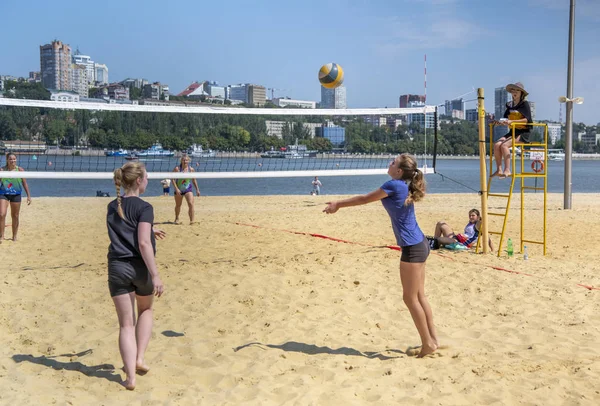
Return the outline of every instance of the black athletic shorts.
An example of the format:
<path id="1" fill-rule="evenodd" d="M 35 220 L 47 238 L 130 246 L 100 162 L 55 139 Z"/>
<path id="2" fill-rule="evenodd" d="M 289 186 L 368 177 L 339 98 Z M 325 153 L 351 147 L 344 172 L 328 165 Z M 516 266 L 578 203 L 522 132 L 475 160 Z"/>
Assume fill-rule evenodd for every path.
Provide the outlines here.
<path id="1" fill-rule="evenodd" d="M 8 195 L 0 194 L 0 200 L 7 200 L 12 203 L 19 203 L 22 201 L 22 197 L 20 194 L 16 195 Z"/>
<path id="2" fill-rule="evenodd" d="M 430 248 L 428 240 L 425 237 L 422 242 L 414 245 L 402 247 L 401 261 L 411 263 L 422 263 L 426 262 L 430 252 Z"/>
<path id="3" fill-rule="evenodd" d="M 520 137 L 520 142 L 525 143 L 529 143 L 530 141 L 530 133 L 528 132 L 524 132 L 526 133 L 517 134 L 517 138 Z M 504 138 L 508 140 L 511 138 L 512 138 L 512 131 L 503 136 Z"/>
<path id="4" fill-rule="evenodd" d="M 153 294 L 153 288 L 152 278 L 142 258 L 132 258 L 130 259 L 109 259 L 108 266 L 108 285 L 111 297 L 126 294 L 133 292 L 140 296 L 148 296 Z"/>

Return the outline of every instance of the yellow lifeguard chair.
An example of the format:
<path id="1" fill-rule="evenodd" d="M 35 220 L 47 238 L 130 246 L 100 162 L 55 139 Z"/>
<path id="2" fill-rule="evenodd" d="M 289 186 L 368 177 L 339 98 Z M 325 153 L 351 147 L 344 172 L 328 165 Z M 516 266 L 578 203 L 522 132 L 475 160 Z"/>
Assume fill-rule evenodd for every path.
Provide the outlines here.
<path id="1" fill-rule="evenodd" d="M 480 252 L 480 245 L 483 237 L 487 238 L 487 233 L 501 236 L 497 248 L 497 256 L 501 255 L 504 240 L 507 227 L 507 222 L 516 179 L 520 180 L 521 205 L 520 210 L 520 251 L 523 252 L 525 243 L 543 245 L 543 254 L 546 255 L 547 229 L 547 179 L 548 157 L 548 128 L 546 123 L 526 123 L 532 128 L 543 128 L 543 138 L 541 142 L 520 143 L 515 142 L 515 124 L 509 126 L 512 132 L 511 167 L 510 185 L 507 193 L 491 193 L 490 189 L 493 177 L 489 175 L 486 186 L 482 192 L 482 202 L 483 226 L 477 242 L 476 252 Z M 543 191 L 543 235 L 541 240 L 526 239 L 525 234 L 525 190 Z M 500 199 L 505 202 L 505 210 L 498 212 L 487 212 L 487 204 L 490 197 Z M 494 163 L 493 148 L 494 144 L 493 133 L 496 123 L 490 123 L 489 156 L 490 173 L 491 175 Z M 488 231 L 488 222 L 486 216 L 502 217 L 502 229 L 498 231 Z M 479 120 L 485 119 L 485 112 L 483 104 L 483 89 L 480 89 L 481 93 L 479 107 Z M 544 186 L 529 186 L 525 185 L 525 179 L 541 179 Z M 480 144 L 485 142 L 485 135 L 481 133 L 486 127 L 480 123 Z M 526 159 L 531 160 L 530 169 L 527 168 Z M 482 163 L 482 179 L 485 175 L 485 167 Z M 487 242 L 483 252 L 487 252 Z M 523 122 L 518 125 L 525 125 Z M 485 159 L 484 154 L 481 159 Z"/>

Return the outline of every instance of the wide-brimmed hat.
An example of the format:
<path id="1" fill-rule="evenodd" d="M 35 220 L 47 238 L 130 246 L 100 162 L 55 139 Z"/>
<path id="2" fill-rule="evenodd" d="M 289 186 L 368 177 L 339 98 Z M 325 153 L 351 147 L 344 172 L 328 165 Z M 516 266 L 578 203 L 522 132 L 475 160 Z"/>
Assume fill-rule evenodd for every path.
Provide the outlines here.
<path id="1" fill-rule="evenodd" d="M 522 92 L 525 97 L 526 95 L 527 97 L 528 93 L 521 82 L 517 82 L 513 84 L 513 83 L 507 85 L 506 88 L 507 91 L 516 90 L 518 90 Z"/>

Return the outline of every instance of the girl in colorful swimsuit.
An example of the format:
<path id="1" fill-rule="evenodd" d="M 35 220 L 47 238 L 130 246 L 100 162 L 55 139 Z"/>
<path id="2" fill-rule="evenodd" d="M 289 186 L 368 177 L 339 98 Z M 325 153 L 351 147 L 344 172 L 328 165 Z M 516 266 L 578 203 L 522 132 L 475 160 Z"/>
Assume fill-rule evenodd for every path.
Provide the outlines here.
<path id="1" fill-rule="evenodd" d="M 24 171 L 25 170 L 17 165 L 17 156 L 11 152 L 6 155 L 6 166 L 0 168 L 0 244 L 4 238 L 4 233 L 8 209 L 9 205 L 11 209 L 12 233 L 12 240 L 17 242 L 19 223 L 19 216 L 23 189 L 27 196 L 27 204 L 31 205 L 31 198 L 28 185 L 26 179 L 22 178 L 10 178 L 6 172 Z"/>
<path id="2" fill-rule="evenodd" d="M 189 178 L 185 179 L 173 179 L 172 181 L 174 185 L 175 211 L 175 223 L 179 224 L 180 222 L 179 217 L 184 197 L 188 206 L 188 212 L 190 220 L 190 224 L 194 224 L 194 201 L 193 186 L 196 190 L 196 196 L 200 197 L 200 191 L 197 182 L 195 178 Z M 196 172 L 190 165 L 190 157 L 185 153 L 181 158 L 180 164 L 174 168 L 173 172 Z"/>
<path id="3" fill-rule="evenodd" d="M 481 218 L 479 210 L 475 209 L 471 209 L 469 212 L 469 221 L 464 230 L 464 234 L 456 234 L 450 226 L 445 221 L 441 221 L 436 224 L 435 232 L 433 238 L 437 240 L 442 246 L 455 243 L 459 243 L 470 249 L 478 239 L 481 222 Z M 490 238 L 489 242 L 489 246 L 492 252 L 494 250 L 492 242 Z"/>
<path id="4" fill-rule="evenodd" d="M 356 196 L 345 200 L 329 202 L 323 212 L 330 214 L 336 213 L 340 208 L 366 204 L 372 202 L 381 201 L 391 220 L 397 243 L 402 249 L 400 261 L 400 276 L 403 292 L 403 299 L 411 315 L 420 336 L 422 344 L 418 357 L 423 357 L 434 352 L 438 347 L 438 341 L 433 321 L 432 311 L 424 292 L 425 264 L 430 252 L 429 245 L 416 220 L 414 203 L 419 201 L 425 196 L 425 182 L 423 173 L 417 167 L 416 160 L 411 155 L 401 154 L 389 164 L 388 173 L 392 179 L 384 183 L 380 188 L 365 195 Z"/>

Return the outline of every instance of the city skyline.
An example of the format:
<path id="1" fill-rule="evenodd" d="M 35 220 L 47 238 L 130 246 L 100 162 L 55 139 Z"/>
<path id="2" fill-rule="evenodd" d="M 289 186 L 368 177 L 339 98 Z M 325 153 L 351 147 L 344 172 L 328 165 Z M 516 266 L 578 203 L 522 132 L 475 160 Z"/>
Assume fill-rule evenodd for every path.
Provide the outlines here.
<path id="1" fill-rule="evenodd" d="M 482 86 L 486 91 L 486 110 L 494 111 L 494 89 L 511 82 L 522 81 L 536 105 L 539 120 L 558 120 L 559 110 L 558 96 L 566 94 L 566 65 L 568 17 L 568 2 L 556 0 L 508 0 L 502 7 L 465 0 L 422 0 L 393 2 L 337 1 L 328 4 L 309 2 L 297 5 L 263 1 L 249 9 L 243 2 L 232 1 L 234 7 L 212 4 L 199 6 L 191 2 L 181 2 L 164 13 L 160 30 L 134 22 L 146 20 L 158 2 L 145 2 L 143 10 L 133 4 L 122 4 L 118 16 L 109 11 L 96 10 L 89 16 L 82 7 L 69 7 L 64 18 L 73 24 L 55 25 L 59 12 L 46 3 L 35 0 L 28 4 L 41 12 L 25 13 L 25 7 L 12 0 L 4 6 L 6 17 L 0 32 L 19 32 L 7 45 L 0 62 L 0 74 L 22 76 L 39 69 L 39 46 L 58 39 L 110 67 L 111 83 L 133 77 L 169 83 L 172 94 L 177 94 L 193 81 L 212 80 L 221 84 L 254 83 L 270 88 L 289 89 L 277 92 L 276 97 L 288 96 L 300 100 L 320 100 L 320 86 L 317 79 L 317 71 L 324 62 L 340 63 L 345 69 L 348 107 L 396 107 L 401 94 L 423 94 L 423 54 L 428 54 L 427 104 L 442 104 Z M 594 39 L 600 37 L 600 2 L 580 0 L 577 4 L 574 95 L 585 97 L 585 104 L 574 107 L 574 121 L 594 125 L 600 121 L 600 51 Z M 204 15 L 223 17 L 209 19 L 200 29 L 178 22 L 178 16 L 200 12 Z M 101 34 L 89 28 L 89 19 L 109 18 L 117 20 Z M 519 4 L 520 21 L 498 17 L 499 12 L 509 10 Z M 474 108 L 474 92 L 464 96 L 467 108 Z M 517 31 L 519 39 L 525 39 L 523 51 L 511 39 Z M 339 34 L 321 41 L 323 30 Z M 138 12 L 136 20 L 131 18 L 134 8 Z"/>

